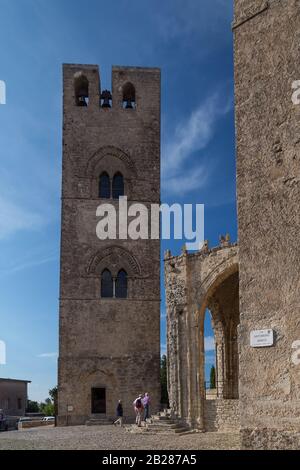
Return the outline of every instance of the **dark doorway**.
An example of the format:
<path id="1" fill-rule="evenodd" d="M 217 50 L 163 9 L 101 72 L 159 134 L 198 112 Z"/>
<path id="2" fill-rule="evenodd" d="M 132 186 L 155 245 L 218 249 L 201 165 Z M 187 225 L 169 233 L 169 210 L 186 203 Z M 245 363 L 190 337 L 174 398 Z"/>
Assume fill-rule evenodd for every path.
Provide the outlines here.
<path id="1" fill-rule="evenodd" d="M 92 388 L 91 401 L 92 401 L 91 406 L 92 404 L 92 414 L 105 414 L 106 412 L 106 389 L 104 388 Z"/>

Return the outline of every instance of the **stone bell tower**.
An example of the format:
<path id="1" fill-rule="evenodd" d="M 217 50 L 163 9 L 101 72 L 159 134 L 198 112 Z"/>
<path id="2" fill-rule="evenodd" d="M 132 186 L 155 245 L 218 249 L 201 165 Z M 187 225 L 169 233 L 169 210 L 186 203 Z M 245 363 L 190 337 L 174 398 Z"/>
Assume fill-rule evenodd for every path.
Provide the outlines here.
<path id="1" fill-rule="evenodd" d="M 242 442 L 244 448 L 299 448 L 300 418 L 300 278 L 299 274 L 300 258 L 300 103 L 299 99 L 300 61 L 300 3 L 296 0 L 235 0 L 235 18 L 234 23 L 237 156 L 237 193 L 239 232 L 240 320 L 240 399 Z"/>
<path id="2" fill-rule="evenodd" d="M 123 401 L 125 419 L 133 418 L 132 402 L 139 393 L 148 392 L 152 397 L 152 412 L 158 411 L 160 396 L 160 240 L 116 239 L 100 240 L 95 233 L 99 219 L 95 213 L 99 205 L 108 203 L 114 206 L 118 217 L 119 197 L 126 195 L 129 208 L 132 203 L 142 203 L 149 208 L 152 203 L 160 203 L 160 70 L 155 68 L 112 67 L 112 91 L 101 90 L 99 70 L 95 65 L 63 65 L 63 159 L 61 248 L 58 405 L 60 425 L 82 424 L 93 418 L 101 419 L 114 417 L 118 399 Z"/>

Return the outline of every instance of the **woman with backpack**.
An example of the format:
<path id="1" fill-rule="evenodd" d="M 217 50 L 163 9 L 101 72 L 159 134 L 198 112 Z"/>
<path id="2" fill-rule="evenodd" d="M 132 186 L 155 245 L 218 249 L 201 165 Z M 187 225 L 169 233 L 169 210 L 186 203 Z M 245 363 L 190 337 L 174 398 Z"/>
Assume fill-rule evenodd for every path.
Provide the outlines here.
<path id="1" fill-rule="evenodd" d="M 143 406 L 142 397 L 140 394 L 135 400 L 133 403 L 135 412 L 136 414 L 136 423 L 138 427 L 141 427 L 142 417 L 144 408 Z"/>

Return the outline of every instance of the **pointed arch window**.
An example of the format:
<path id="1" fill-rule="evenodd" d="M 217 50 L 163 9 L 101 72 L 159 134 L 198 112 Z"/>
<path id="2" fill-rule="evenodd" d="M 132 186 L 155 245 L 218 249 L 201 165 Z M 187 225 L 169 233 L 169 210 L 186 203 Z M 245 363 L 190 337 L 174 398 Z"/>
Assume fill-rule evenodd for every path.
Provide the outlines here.
<path id="1" fill-rule="evenodd" d="M 127 273 L 124 269 L 120 270 L 117 276 L 115 283 L 115 297 L 118 298 L 127 298 Z"/>
<path id="2" fill-rule="evenodd" d="M 124 196 L 124 179 L 122 174 L 118 172 L 114 175 L 112 185 L 112 193 L 113 199 L 117 199 L 121 196 Z"/>
<path id="3" fill-rule="evenodd" d="M 106 269 L 102 272 L 101 279 L 101 297 L 106 298 L 112 298 L 114 294 L 113 278 L 112 277 L 111 272 L 107 269 Z"/>
<path id="4" fill-rule="evenodd" d="M 102 198 L 109 199 L 111 196 L 110 179 L 109 175 L 105 172 L 104 172 L 100 175 L 99 182 L 99 197 Z"/>

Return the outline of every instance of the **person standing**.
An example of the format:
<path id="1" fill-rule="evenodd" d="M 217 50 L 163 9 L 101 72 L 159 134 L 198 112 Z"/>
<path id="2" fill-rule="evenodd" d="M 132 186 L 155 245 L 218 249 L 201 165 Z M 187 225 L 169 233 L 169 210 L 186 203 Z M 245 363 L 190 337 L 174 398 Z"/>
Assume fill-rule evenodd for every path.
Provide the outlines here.
<path id="1" fill-rule="evenodd" d="M 136 414 L 136 423 L 138 427 L 141 427 L 142 416 L 143 412 L 143 406 L 142 397 L 140 394 L 139 397 L 135 399 L 133 403 L 135 412 Z"/>
<path id="2" fill-rule="evenodd" d="M 0 410 L 0 431 L 7 431 L 8 429 L 8 428 L 5 418 L 4 412 L 1 408 Z"/>
<path id="3" fill-rule="evenodd" d="M 114 423 L 114 425 L 120 424 L 120 427 L 124 426 L 123 425 L 123 408 L 121 400 L 119 400 L 118 403 L 117 409 L 116 411 L 117 415 L 117 419 Z"/>
<path id="4" fill-rule="evenodd" d="M 146 392 L 143 399 L 144 415 L 144 421 L 146 422 L 148 418 L 149 420 L 150 415 L 149 411 L 150 403 L 150 397 L 148 392 Z"/>

